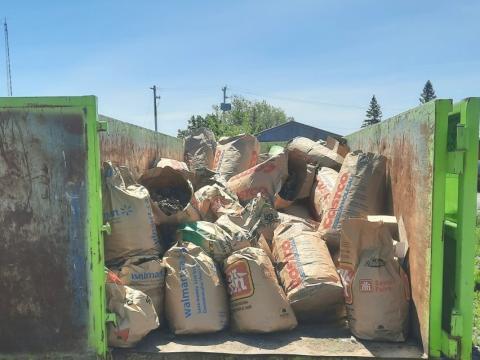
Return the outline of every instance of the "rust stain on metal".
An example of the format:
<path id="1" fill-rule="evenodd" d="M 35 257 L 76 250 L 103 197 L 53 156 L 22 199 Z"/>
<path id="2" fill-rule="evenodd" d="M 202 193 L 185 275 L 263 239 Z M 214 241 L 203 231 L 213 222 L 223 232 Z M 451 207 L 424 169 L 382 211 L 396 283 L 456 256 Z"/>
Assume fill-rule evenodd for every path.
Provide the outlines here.
<path id="1" fill-rule="evenodd" d="M 183 161 L 183 141 L 179 139 L 163 134 L 154 132 L 150 130 L 109 118 L 100 116 L 101 120 L 108 121 L 108 132 L 104 132 L 100 134 L 101 161 L 111 161 L 117 165 L 125 165 L 129 167 L 136 179 L 144 172 L 155 165 L 155 161 L 163 157 Z"/>
<path id="2" fill-rule="evenodd" d="M 101 147 L 101 157 L 102 161 L 110 160 L 116 165 L 126 165 L 132 172 L 137 179 L 141 174 L 154 165 L 155 160 L 159 156 L 156 147 L 147 147 L 137 143 L 126 137 L 120 136 L 122 137 L 110 138 L 102 138 Z"/>

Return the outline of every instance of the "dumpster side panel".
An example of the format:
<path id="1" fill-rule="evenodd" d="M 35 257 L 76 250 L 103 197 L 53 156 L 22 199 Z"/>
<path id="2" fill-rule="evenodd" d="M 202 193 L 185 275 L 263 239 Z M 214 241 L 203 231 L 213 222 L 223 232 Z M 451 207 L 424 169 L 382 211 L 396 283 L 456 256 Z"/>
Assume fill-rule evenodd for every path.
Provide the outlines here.
<path id="1" fill-rule="evenodd" d="M 413 305 L 413 328 L 419 330 L 421 338 L 425 352 L 428 352 L 429 332 L 430 280 L 432 236 L 432 203 L 433 181 L 433 163 L 434 155 L 433 150 L 435 127 L 436 107 L 440 107 L 447 109 L 451 106 L 451 100 L 438 100 L 416 108 L 389 119 L 381 123 L 366 128 L 347 137 L 349 146 L 353 150 L 369 151 L 384 154 L 387 158 L 387 187 L 389 195 L 387 199 L 387 212 L 395 215 L 399 223 L 400 240 L 409 242 L 409 265 Z"/>
<path id="2" fill-rule="evenodd" d="M 146 170 L 150 168 L 154 165 L 155 161 L 162 157 L 183 161 L 184 157 L 184 147 L 183 140 L 178 138 L 159 133 L 114 119 L 100 115 L 98 120 L 107 122 L 108 126 L 107 132 L 102 132 L 100 136 L 101 157 L 101 161 L 111 160 L 114 164 L 127 165 L 137 178 Z"/>
<path id="3" fill-rule="evenodd" d="M 59 107 L 13 106 L 9 100 L 0 99 L 0 230 L 0 291 L 2 298 L 0 305 L 0 350 L 2 354 L 23 353 L 86 353 L 88 346 L 88 284 L 86 266 L 87 191 L 86 184 L 86 134 L 84 113 L 81 108 Z"/>

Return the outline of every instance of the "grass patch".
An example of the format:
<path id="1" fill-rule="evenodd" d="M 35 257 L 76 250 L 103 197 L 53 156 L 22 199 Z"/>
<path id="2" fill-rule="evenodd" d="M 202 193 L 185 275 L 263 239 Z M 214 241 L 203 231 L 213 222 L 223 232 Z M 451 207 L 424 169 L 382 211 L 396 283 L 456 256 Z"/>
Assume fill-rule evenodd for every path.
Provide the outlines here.
<path id="1" fill-rule="evenodd" d="M 474 274 L 475 284 L 475 289 L 477 292 L 480 291 L 480 228 L 477 228 L 477 243 L 475 255 L 475 270 Z"/>
<path id="2" fill-rule="evenodd" d="M 477 227 L 476 232 L 477 243 L 475 257 L 475 289 L 473 307 L 473 340 L 473 344 L 480 347 L 480 227 Z"/>
<path id="3" fill-rule="evenodd" d="M 476 291 L 474 295 L 474 310 L 473 331 L 472 335 L 473 339 L 473 344 L 477 346 L 478 347 L 480 347 L 480 292 Z"/>

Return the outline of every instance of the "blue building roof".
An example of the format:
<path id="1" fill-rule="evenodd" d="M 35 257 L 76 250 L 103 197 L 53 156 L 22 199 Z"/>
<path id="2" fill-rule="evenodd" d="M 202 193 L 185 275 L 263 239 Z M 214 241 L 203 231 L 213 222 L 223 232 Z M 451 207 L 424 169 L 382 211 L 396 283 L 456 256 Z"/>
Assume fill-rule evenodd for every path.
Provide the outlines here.
<path id="1" fill-rule="evenodd" d="M 294 121 L 290 121 L 283 124 L 262 131 L 255 135 L 259 142 L 279 142 L 288 141 L 299 136 L 308 138 L 315 141 L 320 140 L 325 140 L 329 136 L 336 138 L 341 138 L 341 135 L 327 131 L 308 125 Z"/>

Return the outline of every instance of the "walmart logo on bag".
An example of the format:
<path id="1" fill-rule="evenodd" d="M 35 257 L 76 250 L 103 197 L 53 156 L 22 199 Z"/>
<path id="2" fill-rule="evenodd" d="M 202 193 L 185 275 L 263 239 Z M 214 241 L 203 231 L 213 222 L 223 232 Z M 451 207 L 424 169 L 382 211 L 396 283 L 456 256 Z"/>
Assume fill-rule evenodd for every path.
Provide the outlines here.
<path id="1" fill-rule="evenodd" d="M 130 205 L 126 204 L 116 209 L 112 209 L 112 211 L 110 212 L 106 212 L 103 214 L 105 222 L 106 221 L 111 220 L 116 218 L 125 217 L 131 215 L 134 211 L 133 207 Z"/>
<path id="2" fill-rule="evenodd" d="M 134 281 L 154 280 L 159 279 L 163 277 L 163 272 L 159 272 L 152 272 L 136 273 L 132 273 L 131 276 L 131 280 Z"/>

